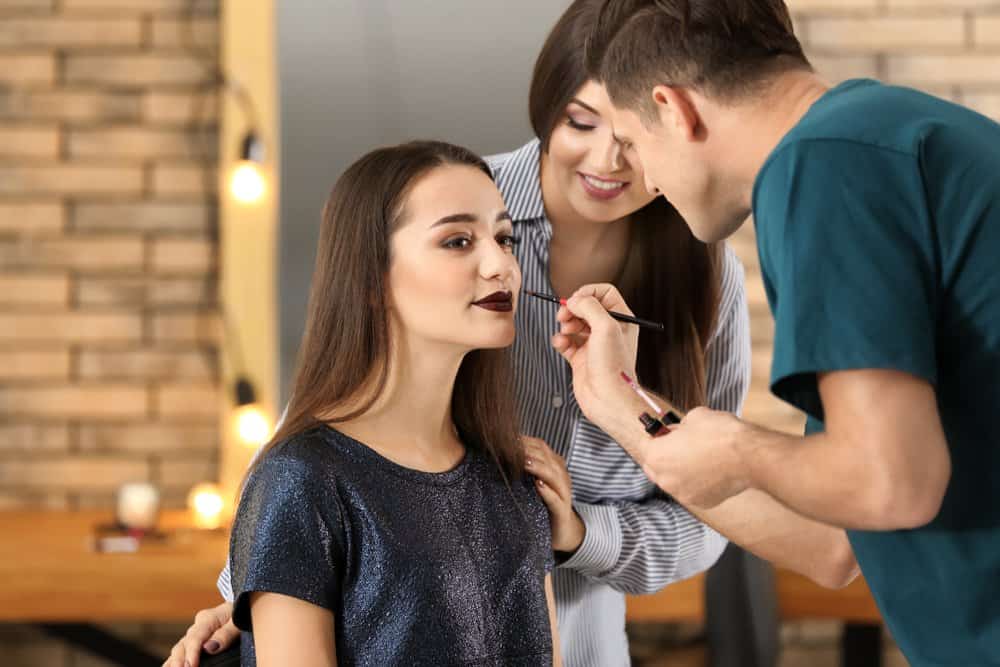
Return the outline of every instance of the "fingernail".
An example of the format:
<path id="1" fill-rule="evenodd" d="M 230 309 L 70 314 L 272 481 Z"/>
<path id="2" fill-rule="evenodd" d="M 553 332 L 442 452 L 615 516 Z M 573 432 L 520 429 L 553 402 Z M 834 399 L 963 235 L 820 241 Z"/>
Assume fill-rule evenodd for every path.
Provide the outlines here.
<path id="1" fill-rule="evenodd" d="M 220 645 L 218 641 L 214 640 L 209 640 L 204 644 L 204 648 L 207 652 L 215 654 L 220 648 Z"/>
<path id="2" fill-rule="evenodd" d="M 545 484 L 542 480 L 538 479 L 537 482 L 539 486 L 545 486 Z"/>
<path id="3" fill-rule="evenodd" d="M 529 458 L 528 457 L 525 461 L 525 465 L 529 468 L 532 464 L 532 460 Z"/>
<path id="4" fill-rule="evenodd" d="M 184 667 L 191 667 L 191 665 L 190 661 L 186 659 Z"/>

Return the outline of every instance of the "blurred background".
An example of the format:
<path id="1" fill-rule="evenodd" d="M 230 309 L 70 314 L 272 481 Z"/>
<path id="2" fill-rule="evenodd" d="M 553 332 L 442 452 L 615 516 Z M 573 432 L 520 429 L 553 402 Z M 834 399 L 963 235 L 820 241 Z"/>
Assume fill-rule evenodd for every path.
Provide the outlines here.
<path id="1" fill-rule="evenodd" d="M 236 481 L 281 409 L 301 331 L 321 207 L 336 176 L 350 161 L 376 145 L 416 138 L 442 138 L 487 154 L 515 149 L 530 137 L 526 106 L 532 65 L 545 35 L 568 1 L 306 0 L 0 0 L 0 660 L 4 666 L 94 667 L 162 659 L 197 609 L 219 602 L 213 583 L 227 551 L 225 520 Z M 985 0 L 790 0 L 798 32 L 816 68 L 832 82 L 860 76 L 911 85 L 1000 119 L 1000 2 Z M 878 634 L 878 616 L 862 582 L 832 594 L 779 571 L 766 619 L 750 606 L 748 634 L 775 634 L 782 667 L 843 664 L 843 623 L 859 623 L 864 642 Z M 704 581 L 700 578 L 629 604 L 636 665 L 706 665 Z M 751 225 L 732 240 L 747 269 L 754 343 L 754 381 L 744 415 L 774 427 L 801 433 L 802 417 L 766 393 L 772 326 L 759 276 Z M 887 637 L 874 645 L 884 664 L 906 665 Z M 114 516 L 134 516 L 131 534 L 113 528 Z"/>

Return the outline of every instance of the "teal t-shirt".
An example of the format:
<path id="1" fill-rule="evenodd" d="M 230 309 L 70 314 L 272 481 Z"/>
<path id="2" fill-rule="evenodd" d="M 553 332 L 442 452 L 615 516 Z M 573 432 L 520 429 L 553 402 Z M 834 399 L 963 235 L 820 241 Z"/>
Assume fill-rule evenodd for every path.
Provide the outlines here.
<path id="1" fill-rule="evenodd" d="M 869 368 L 901 370 L 926 380 L 933 385 L 952 460 L 952 474 L 940 514 L 920 529 L 880 532 L 848 531 L 854 551 L 893 636 L 913 665 L 921 667 L 1000 665 L 1000 239 L 1000 125 L 972 111 L 916 91 L 855 79 L 832 89 L 819 100 L 768 157 L 754 185 L 753 208 L 765 288 L 776 323 L 771 388 L 776 395 L 810 414 L 809 431 L 822 430 L 823 412 L 815 381 L 817 372 Z"/>

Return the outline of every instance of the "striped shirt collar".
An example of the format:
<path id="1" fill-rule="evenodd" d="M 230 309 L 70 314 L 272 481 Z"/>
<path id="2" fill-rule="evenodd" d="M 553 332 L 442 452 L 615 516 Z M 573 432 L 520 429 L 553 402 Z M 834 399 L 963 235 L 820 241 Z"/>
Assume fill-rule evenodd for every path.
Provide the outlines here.
<path id="1" fill-rule="evenodd" d="M 496 177 L 497 186 L 504 195 L 508 210 L 514 222 L 534 221 L 544 219 L 545 211 L 540 180 L 539 169 L 541 152 L 539 139 L 535 138 L 509 155 Z"/>

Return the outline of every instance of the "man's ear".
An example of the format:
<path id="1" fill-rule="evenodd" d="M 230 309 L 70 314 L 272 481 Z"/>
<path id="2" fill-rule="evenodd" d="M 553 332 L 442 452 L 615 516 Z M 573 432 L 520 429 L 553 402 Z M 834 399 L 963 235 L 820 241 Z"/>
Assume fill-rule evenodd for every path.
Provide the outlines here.
<path id="1" fill-rule="evenodd" d="M 665 125 L 689 141 L 694 139 L 699 123 L 699 115 L 690 98 L 683 89 L 662 85 L 658 85 L 652 89 L 652 97 L 661 125 Z"/>

